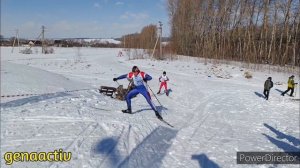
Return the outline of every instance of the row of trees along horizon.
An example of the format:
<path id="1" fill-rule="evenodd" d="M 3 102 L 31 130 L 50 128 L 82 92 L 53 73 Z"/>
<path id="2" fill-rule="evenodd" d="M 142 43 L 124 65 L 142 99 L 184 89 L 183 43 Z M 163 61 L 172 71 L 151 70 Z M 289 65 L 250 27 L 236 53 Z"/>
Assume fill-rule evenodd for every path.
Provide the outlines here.
<path id="1" fill-rule="evenodd" d="M 300 66 L 300 24 L 300 9 L 299 0 L 203 0 L 167 0 L 167 7 L 171 28 L 171 34 L 169 46 L 174 54 L 186 55 L 214 59 L 221 59 L 239 61 L 251 63 L 259 63 L 285 66 L 284 65 Z M 157 29 L 156 25 L 150 25 L 143 28 L 141 33 L 130 34 L 122 37 L 122 45 L 126 48 L 134 48 L 153 49 L 157 36 Z M 160 48 L 158 44 L 156 49 Z"/>
<path id="2" fill-rule="evenodd" d="M 163 50 L 164 56 L 178 54 L 211 59 L 241 61 L 241 62 L 265 64 L 285 66 L 285 65 L 296 66 L 300 65 L 300 0 L 167 0 L 167 8 L 169 16 L 169 23 L 171 27 L 171 32 L 170 36 L 167 40 L 169 41 L 168 45 L 163 45 Z M 156 24 L 150 24 L 142 29 L 140 33 L 128 34 L 118 39 L 122 43 L 118 45 L 108 47 L 120 47 L 145 49 L 152 53 L 157 39 L 158 31 Z M 159 50 L 160 41 L 158 41 L 154 56 L 160 60 Z M 104 46 L 94 46 L 98 48 Z M 167 39 L 163 38 L 164 42 Z"/>

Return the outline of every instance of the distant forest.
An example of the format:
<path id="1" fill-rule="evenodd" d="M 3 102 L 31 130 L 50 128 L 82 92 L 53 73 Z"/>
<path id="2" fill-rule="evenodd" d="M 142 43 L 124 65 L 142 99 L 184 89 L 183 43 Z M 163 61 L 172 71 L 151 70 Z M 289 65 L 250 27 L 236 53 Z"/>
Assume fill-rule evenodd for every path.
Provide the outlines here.
<path id="1" fill-rule="evenodd" d="M 290 65 L 299 66 L 300 60 L 300 15 L 299 0 L 168 0 L 168 8 L 171 25 L 171 35 L 172 47 L 177 54 L 189 55 L 193 56 L 220 59 L 227 59 L 255 63 L 264 63 L 280 65 Z"/>
<path id="2" fill-rule="evenodd" d="M 299 0 L 167 0 L 167 6 L 171 27 L 171 34 L 169 46 L 174 54 L 186 55 L 203 58 L 233 60 L 251 63 L 256 63 L 278 65 L 285 65 L 300 66 L 300 9 Z M 141 33 L 132 34 L 122 37 L 122 45 L 128 48 L 136 48 L 153 49 L 157 36 L 157 25 L 150 25 L 143 28 Z"/>

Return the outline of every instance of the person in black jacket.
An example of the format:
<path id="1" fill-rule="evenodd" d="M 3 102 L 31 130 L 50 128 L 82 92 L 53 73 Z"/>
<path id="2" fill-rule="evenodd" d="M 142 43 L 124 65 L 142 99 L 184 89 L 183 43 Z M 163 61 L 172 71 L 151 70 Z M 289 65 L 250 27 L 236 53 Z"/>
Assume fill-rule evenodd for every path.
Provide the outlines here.
<path id="1" fill-rule="evenodd" d="M 264 86 L 264 92 L 263 93 L 266 99 L 267 101 L 269 97 L 270 90 L 273 86 L 272 78 L 271 77 L 267 77 L 269 78 L 265 81 Z"/>

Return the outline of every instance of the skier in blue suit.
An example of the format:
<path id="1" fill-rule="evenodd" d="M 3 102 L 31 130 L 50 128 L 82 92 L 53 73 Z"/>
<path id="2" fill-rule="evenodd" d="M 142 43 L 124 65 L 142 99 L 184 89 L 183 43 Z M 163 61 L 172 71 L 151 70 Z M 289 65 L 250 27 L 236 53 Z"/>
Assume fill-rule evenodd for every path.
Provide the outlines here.
<path id="1" fill-rule="evenodd" d="M 116 78 L 113 78 L 113 81 L 117 81 L 117 80 L 126 78 L 134 83 L 134 88 L 127 94 L 125 99 L 127 104 L 127 108 L 126 110 L 122 110 L 123 113 L 132 113 L 131 103 L 131 99 L 137 95 L 138 94 L 142 94 L 145 98 L 152 109 L 154 111 L 157 118 L 162 119 L 161 115 L 158 112 L 152 103 L 150 95 L 145 86 L 144 83 L 152 79 L 152 77 L 144 72 L 140 71 L 138 67 L 133 65 L 132 72 L 120 76 Z"/>

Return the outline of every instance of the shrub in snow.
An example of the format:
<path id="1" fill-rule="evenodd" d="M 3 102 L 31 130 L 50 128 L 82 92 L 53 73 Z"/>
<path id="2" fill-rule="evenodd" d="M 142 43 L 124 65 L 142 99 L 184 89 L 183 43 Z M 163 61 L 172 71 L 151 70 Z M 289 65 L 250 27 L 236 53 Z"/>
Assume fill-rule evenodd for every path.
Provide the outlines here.
<path id="1" fill-rule="evenodd" d="M 53 54 L 54 53 L 54 49 L 51 47 L 49 48 L 45 48 L 45 49 L 44 53 L 47 54 Z"/>
<path id="2" fill-rule="evenodd" d="M 32 54 L 32 50 L 30 48 L 26 48 L 26 49 L 20 51 L 21 53 L 26 54 Z"/>
<path id="3" fill-rule="evenodd" d="M 253 77 L 251 73 L 247 71 L 244 73 L 245 78 L 250 79 Z"/>

